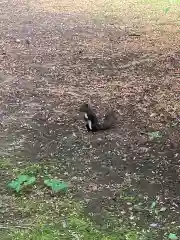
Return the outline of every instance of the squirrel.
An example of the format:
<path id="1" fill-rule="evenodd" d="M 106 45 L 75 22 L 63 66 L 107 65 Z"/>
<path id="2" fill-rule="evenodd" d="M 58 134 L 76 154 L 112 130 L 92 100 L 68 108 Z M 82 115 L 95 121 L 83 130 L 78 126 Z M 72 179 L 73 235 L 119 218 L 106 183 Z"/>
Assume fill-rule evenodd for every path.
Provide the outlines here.
<path id="1" fill-rule="evenodd" d="M 108 112 L 105 116 L 104 120 L 102 124 L 100 124 L 96 115 L 92 108 L 91 108 L 89 104 L 85 103 L 83 104 L 82 104 L 79 110 L 84 113 L 84 119 L 86 123 L 86 127 L 89 133 L 90 132 L 96 132 L 100 130 L 106 130 L 112 127 L 113 127 L 114 124 L 116 119 L 115 114 L 113 111 Z"/>

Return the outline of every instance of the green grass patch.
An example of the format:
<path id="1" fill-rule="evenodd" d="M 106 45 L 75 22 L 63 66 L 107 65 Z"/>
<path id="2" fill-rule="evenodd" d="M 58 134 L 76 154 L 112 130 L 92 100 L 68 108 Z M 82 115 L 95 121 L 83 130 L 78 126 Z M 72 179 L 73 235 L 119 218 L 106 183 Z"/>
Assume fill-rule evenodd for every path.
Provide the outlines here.
<path id="1" fill-rule="evenodd" d="M 0 160 L 0 168 L 1 170 L 10 169 L 12 167 L 12 163 L 10 158 L 5 157 L 1 157 Z"/>
<path id="2" fill-rule="evenodd" d="M 21 224 L 16 227 L 10 227 L 7 236 L 10 239 L 24 239 L 28 240 L 45 239 L 82 239 L 113 240 L 117 239 L 121 240 L 132 239 L 137 239 L 140 234 L 134 229 L 129 229 L 122 225 L 121 227 L 117 228 L 117 223 L 112 230 L 105 224 L 102 228 L 98 228 L 90 219 L 89 217 L 85 216 L 84 211 L 83 205 L 65 199 L 54 202 L 54 208 L 52 203 L 51 205 L 51 209 L 48 202 L 37 201 L 33 205 L 33 200 L 28 200 L 23 199 L 23 201 L 18 202 L 19 206 L 19 210 L 21 209 L 22 217 L 29 212 L 32 214 L 29 217 L 29 223 L 25 225 Z M 58 207 L 56 213 L 55 206 Z M 36 216 L 35 218 L 32 216 Z"/>
<path id="3" fill-rule="evenodd" d="M 27 193 L 22 192 L 20 196 L 9 191 L 5 193 L 9 196 L 3 195 L 2 200 L 4 197 L 7 207 L 1 210 L 5 212 L 4 223 L 1 230 L 1 239 L 24 240 L 64 239 L 99 240 L 155 240 L 159 239 L 166 240 L 170 237 L 179 236 L 178 223 L 172 224 L 168 217 L 171 213 L 167 206 L 162 205 L 155 199 L 146 198 L 138 189 L 133 189 L 128 185 L 122 186 L 117 197 L 115 205 L 105 206 L 100 213 L 87 212 L 85 202 L 79 202 L 74 198 L 73 191 L 69 191 L 64 194 L 59 195 L 53 194 L 46 187 L 43 180 L 49 176 L 59 178 L 63 176 L 61 167 L 59 162 L 55 161 L 45 161 L 37 164 L 19 161 L 16 165 L 13 161 L 4 159 L 3 165 L 8 177 L 12 175 L 27 174 L 34 175 L 37 180 L 32 190 Z M 4 189 L 7 188 L 7 183 L 11 179 L 4 179 Z M 97 223 L 96 217 L 101 216 L 101 221 Z"/>

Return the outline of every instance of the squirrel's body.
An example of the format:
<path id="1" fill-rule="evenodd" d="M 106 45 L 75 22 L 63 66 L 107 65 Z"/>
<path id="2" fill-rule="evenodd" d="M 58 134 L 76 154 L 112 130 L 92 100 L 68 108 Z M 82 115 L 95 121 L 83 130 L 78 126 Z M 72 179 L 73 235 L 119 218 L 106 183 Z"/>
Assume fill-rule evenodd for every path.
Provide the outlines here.
<path id="1" fill-rule="evenodd" d="M 93 110 L 89 105 L 90 104 L 84 104 L 80 107 L 80 111 L 85 113 L 84 118 L 86 122 L 86 127 L 88 131 L 96 132 L 100 130 L 104 130 L 108 129 L 112 127 L 115 121 L 115 115 L 113 111 L 109 112 L 105 117 L 103 122 L 101 125 L 99 122 L 96 115 Z"/>

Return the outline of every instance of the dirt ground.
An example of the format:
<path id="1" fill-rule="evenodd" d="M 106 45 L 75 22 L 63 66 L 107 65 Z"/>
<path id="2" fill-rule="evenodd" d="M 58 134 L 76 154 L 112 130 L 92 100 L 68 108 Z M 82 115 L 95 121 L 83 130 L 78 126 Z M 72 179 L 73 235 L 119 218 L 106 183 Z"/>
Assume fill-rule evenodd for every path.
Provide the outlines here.
<path id="1" fill-rule="evenodd" d="M 180 84 L 179 25 L 172 21 L 166 24 L 166 20 L 150 22 L 137 18 L 133 20 L 127 15 L 123 20 L 123 11 L 119 17 L 122 21 L 110 17 L 102 18 L 78 11 L 67 12 L 67 10 L 51 11 L 47 9 L 46 2 L 40 1 L 1 1 L 0 6 L 0 81 L 1 89 L 0 94 L 1 106 L 0 113 L 1 125 L 0 152 L 1 156 L 9 156 L 15 159 L 22 159 L 38 162 L 44 159 L 55 159 L 60 162 L 61 172 L 69 180 L 78 178 L 81 186 L 76 196 L 85 199 L 89 199 L 88 203 L 91 210 L 101 211 L 101 207 L 110 205 L 115 203 L 119 187 L 127 181 L 135 191 L 139 191 L 150 198 L 155 198 L 169 206 L 173 214 L 169 216 L 173 222 L 179 218 L 180 196 L 180 155 L 179 144 Z M 116 129 L 94 134 L 87 133 L 84 126 L 83 119 L 78 110 L 80 105 L 85 101 L 90 101 L 101 118 L 109 108 L 115 109 L 118 114 Z M 148 134 L 158 130 L 162 136 L 156 139 L 150 139 Z M 116 210 L 121 209 L 116 205 Z"/>

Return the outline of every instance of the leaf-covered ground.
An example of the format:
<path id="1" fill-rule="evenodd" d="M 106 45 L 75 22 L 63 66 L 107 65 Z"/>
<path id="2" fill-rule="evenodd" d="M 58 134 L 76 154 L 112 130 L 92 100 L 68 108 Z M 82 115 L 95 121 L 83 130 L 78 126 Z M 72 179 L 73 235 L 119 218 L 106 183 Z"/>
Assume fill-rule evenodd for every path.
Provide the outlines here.
<path id="1" fill-rule="evenodd" d="M 179 44 L 180 36 L 179 25 L 179 4 L 170 5 L 165 1 L 154 2 L 122 1 L 83 1 L 44 1 L 5 0 L 0 2 L 0 80 L 1 90 L 0 95 L 1 107 L 0 112 L 1 126 L 0 150 L 1 160 L 1 207 L 0 225 L 4 240 L 7 235 L 7 228 L 25 226 L 26 233 L 21 237 L 26 240 L 30 230 L 41 221 L 46 224 L 58 222 L 44 237 L 36 238 L 39 233 L 34 232 L 30 239 L 51 239 L 61 224 L 59 219 L 62 202 L 69 201 L 83 201 L 85 205 L 85 216 L 92 216 L 92 220 L 99 226 L 106 226 L 112 238 L 108 238 L 92 228 L 90 223 L 79 222 L 79 226 L 91 227 L 92 235 L 87 235 L 82 239 L 121 239 L 118 231 L 121 231 L 122 239 L 134 239 L 138 231 L 152 234 L 149 238 L 144 235 L 142 239 L 156 238 L 167 239 L 170 233 L 179 235 L 180 181 L 179 119 L 180 111 L 179 97 L 180 89 L 180 69 Z M 119 114 L 116 128 L 108 131 L 92 135 L 86 133 L 78 108 L 85 101 L 91 101 L 100 117 L 111 107 Z M 30 193 L 20 196 L 15 196 L 7 190 L 6 183 L 19 174 L 29 172 L 39 177 L 39 182 Z M 51 196 L 42 188 L 42 179 L 47 176 L 62 179 L 71 183 L 71 194 L 65 198 Z M 81 231 L 71 222 L 70 225 L 75 236 L 68 232 L 65 239 L 80 239 Z M 17 239 L 13 235 L 7 239 Z M 20 235 L 18 231 L 17 238 L 21 240 Z M 60 236 L 58 231 L 54 238 Z M 75 221 L 80 221 L 79 215 Z"/>

